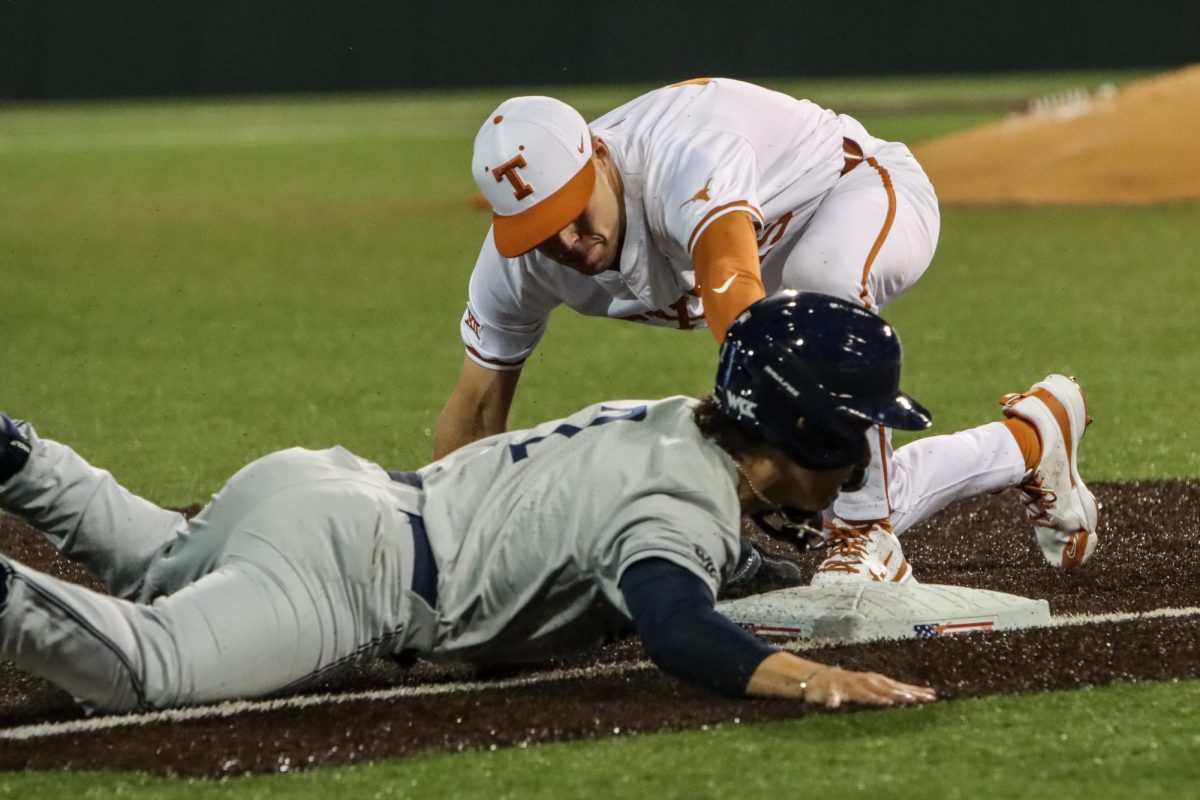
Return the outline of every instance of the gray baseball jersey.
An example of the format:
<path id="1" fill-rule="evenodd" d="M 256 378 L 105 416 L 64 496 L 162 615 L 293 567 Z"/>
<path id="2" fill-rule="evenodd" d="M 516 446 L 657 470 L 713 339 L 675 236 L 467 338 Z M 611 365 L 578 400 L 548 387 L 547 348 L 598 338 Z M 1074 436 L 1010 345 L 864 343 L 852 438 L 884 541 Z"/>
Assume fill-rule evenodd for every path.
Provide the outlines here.
<path id="1" fill-rule="evenodd" d="M 740 508 L 736 494 L 737 473 L 730 456 L 699 434 L 690 416 L 695 401 L 681 396 L 654 402 L 626 401 L 596 405 L 529 431 L 502 434 L 471 445 L 420 471 L 425 489 L 421 511 L 440 570 L 438 609 L 442 615 L 435 651 L 448 656 L 525 657 L 598 642 L 629 618 L 617 585 L 624 569 L 639 558 L 661 557 L 689 569 L 715 590 L 737 563 Z"/>
<path id="2" fill-rule="evenodd" d="M 422 489 L 394 481 L 383 469 L 338 447 L 319 452 L 295 448 L 266 456 L 240 470 L 198 515 L 189 521 L 128 492 L 65 445 L 40 439 L 29 426 L 22 427 L 34 446 L 28 465 L 0 488 L 0 506 L 25 517 L 66 554 L 81 561 L 119 597 L 92 593 L 0 556 L 0 655 L 58 684 L 90 706 L 109 709 L 166 706 L 269 694 L 304 684 L 345 663 L 406 650 L 441 658 L 524 660 L 598 643 L 629 622 L 618 584 L 624 569 L 640 559 L 659 556 L 691 570 L 714 590 L 735 567 L 739 549 L 736 470 L 730 457 L 701 435 L 690 419 L 694 401 L 680 396 L 660 401 L 602 404 L 528 431 L 512 432 L 481 441 L 421 470 Z M 423 578 L 436 574 L 436 588 L 421 580 L 422 553 L 430 559 Z"/>

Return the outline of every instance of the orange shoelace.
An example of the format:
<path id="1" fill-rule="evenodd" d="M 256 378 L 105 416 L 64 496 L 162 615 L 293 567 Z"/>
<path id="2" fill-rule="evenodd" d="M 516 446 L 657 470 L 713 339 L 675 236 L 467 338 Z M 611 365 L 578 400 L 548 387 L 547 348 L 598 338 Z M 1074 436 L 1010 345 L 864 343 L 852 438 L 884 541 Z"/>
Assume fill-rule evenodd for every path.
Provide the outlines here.
<path id="1" fill-rule="evenodd" d="M 1057 501 L 1057 495 L 1054 491 L 1044 488 L 1043 480 L 1035 474 L 1029 481 L 1017 487 L 1025 496 L 1025 503 L 1028 517 L 1032 520 L 1044 520 L 1049 521 L 1049 511 Z"/>
<path id="2" fill-rule="evenodd" d="M 865 531 L 853 528 L 830 527 L 828 543 L 829 554 L 823 564 L 818 568 L 817 572 L 838 572 L 857 573 L 867 553 L 868 536 Z"/>

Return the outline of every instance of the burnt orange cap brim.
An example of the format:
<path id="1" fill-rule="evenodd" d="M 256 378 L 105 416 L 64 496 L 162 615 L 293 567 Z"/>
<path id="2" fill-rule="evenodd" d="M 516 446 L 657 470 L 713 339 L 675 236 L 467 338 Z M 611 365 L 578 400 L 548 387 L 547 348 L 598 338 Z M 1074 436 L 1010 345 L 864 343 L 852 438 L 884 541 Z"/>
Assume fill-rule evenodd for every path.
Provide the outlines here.
<path id="1" fill-rule="evenodd" d="M 578 173 L 557 191 L 529 208 L 517 214 L 508 216 L 493 214 L 493 236 L 497 249 L 503 257 L 512 258 L 525 254 L 564 228 L 580 215 L 590 200 L 595 183 L 595 168 L 590 158 Z"/>

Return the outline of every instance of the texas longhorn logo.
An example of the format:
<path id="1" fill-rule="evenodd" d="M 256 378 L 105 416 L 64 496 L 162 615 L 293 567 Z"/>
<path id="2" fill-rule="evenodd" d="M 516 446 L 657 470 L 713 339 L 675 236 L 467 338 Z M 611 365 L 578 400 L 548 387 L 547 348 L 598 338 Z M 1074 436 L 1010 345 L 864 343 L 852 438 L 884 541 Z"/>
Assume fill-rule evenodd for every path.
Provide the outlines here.
<path id="1" fill-rule="evenodd" d="M 520 200 L 528 196 L 534 192 L 534 188 L 524 180 L 517 171 L 517 167 L 524 167 L 528 166 L 523 154 L 518 155 L 491 171 L 497 182 L 507 179 L 515 190 L 514 195 L 515 199 Z"/>

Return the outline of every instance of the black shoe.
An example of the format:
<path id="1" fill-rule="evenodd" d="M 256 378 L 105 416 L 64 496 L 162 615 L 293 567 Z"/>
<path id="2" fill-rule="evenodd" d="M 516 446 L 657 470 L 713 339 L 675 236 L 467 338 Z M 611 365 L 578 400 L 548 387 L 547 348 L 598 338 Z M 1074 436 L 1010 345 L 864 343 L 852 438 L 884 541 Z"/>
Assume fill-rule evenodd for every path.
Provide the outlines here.
<path id="1" fill-rule="evenodd" d="M 30 442 L 22 435 L 13 421 L 6 415 L 0 412 L 0 484 L 5 483 L 25 466 L 32 450 Z"/>
<path id="2" fill-rule="evenodd" d="M 734 575 L 726 584 L 724 594 L 730 597 L 762 593 L 780 589 L 806 585 L 807 580 L 800 566 L 794 562 L 765 553 L 744 538 L 741 543 L 742 549 L 737 569 Z"/>

